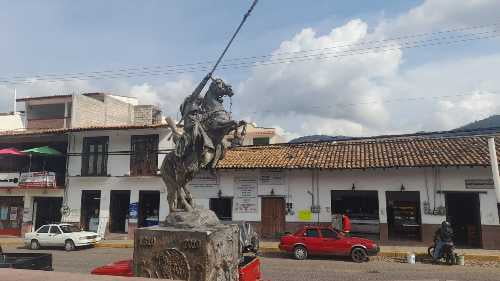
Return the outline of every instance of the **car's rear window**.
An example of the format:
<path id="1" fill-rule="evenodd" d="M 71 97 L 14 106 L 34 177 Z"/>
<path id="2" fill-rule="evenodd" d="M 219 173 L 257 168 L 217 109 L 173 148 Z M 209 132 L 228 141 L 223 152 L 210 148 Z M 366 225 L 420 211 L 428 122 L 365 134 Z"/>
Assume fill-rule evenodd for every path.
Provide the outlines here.
<path id="1" fill-rule="evenodd" d="M 60 227 L 63 232 L 66 233 L 78 232 L 82 231 L 77 227 L 72 225 L 61 225 Z"/>
<path id="2" fill-rule="evenodd" d="M 319 237 L 319 234 L 318 229 L 312 228 L 306 230 L 306 237 Z"/>

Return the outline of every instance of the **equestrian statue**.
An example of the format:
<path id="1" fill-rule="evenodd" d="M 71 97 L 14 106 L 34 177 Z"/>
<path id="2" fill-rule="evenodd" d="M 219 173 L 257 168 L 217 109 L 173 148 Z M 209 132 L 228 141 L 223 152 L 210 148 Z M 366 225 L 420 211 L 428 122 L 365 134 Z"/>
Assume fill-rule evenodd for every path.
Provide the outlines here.
<path id="1" fill-rule="evenodd" d="M 191 194 L 186 186 L 201 169 L 214 170 L 217 162 L 223 158 L 225 150 L 231 145 L 236 145 L 244 135 L 246 122 L 242 121 L 237 122 L 231 119 L 230 115 L 225 109 L 223 103 L 223 97 L 233 97 L 232 87 L 219 79 L 213 79 L 209 73 L 200 83 L 193 93 L 184 99 L 180 107 L 183 125 L 181 131 L 171 118 L 167 118 L 167 123 L 172 131 L 173 140 L 175 145 L 175 150 L 167 154 L 161 166 L 161 176 L 167 188 L 167 198 L 170 212 L 187 211 L 193 211 L 194 207 Z M 212 80 L 208 90 L 202 98 L 201 94 L 202 90 L 209 80 Z M 231 133 L 234 135 L 232 144 L 223 138 Z"/>

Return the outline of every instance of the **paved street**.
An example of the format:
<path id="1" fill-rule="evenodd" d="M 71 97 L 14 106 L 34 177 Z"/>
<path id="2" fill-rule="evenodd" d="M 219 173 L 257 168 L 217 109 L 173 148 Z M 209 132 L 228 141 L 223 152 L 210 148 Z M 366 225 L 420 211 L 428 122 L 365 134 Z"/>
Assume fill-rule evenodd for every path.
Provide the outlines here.
<path id="1" fill-rule="evenodd" d="M 357 264 L 347 260 L 343 260 L 328 258 L 315 258 L 303 261 L 298 261 L 288 257 L 278 256 L 263 258 L 262 265 L 265 278 L 273 281 L 306 280 L 324 281 L 339 280 L 345 281 L 364 280 L 455 280 L 500 280 L 500 268 L 493 268 L 449 266 L 442 266 L 427 264 L 419 264 L 411 265 L 393 262 L 371 261 L 369 263 Z"/>
<path id="2" fill-rule="evenodd" d="M 53 267 L 55 271 L 89 273 L 94 268 L 115 261 L 122 259 L 128 259 L 132 257 L 133 249 L 100 248 L 82 249 L 72 252 L 67 252 L 62 249 L 43 249 L 39 251 L 35 251 L 6 246 L 2 248 L 6 252 L 47 252 L 53 254 Z"/>
<path id="3" fill-rule="evenodd" d="M 320 281 L 343 280 L 423 280 L 427 281 L 434 280 L 461 280 L 465 281 L 474 280 L 500 280 L 500 268 L 496 267 L 460 266 L 441 266 L 425 264 L 410 265 L 392 262 L 374 261 L 362 264 L 356 264 L 346 260 L 323 258 L 315 258 L 304 261 L 298 261 L 282 255 L 271 255 L 262 258 L 262 269 L 265 280 L 277 281 L 314 280 Z M 80 250 L 73 252 L 67 252 L 58 249 L 42 250 L 53 254 L 53 262 L 55 271 L 87 273 L 94 267 L 115 261 L 132 257 L 133 249 L 113 249 L 98 248 Z M 10 252 L 28 252 L 29 250 L 7 247 L 3 250 Z"/>

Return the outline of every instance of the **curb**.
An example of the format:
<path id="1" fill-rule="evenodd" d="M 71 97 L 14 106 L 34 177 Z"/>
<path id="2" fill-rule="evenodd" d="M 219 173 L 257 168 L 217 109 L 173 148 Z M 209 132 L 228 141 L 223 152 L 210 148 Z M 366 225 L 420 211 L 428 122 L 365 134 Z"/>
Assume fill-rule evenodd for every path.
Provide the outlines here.
<path id="1" fill-rule="evenodd" d="M 93 247 L 98 248 L 133 248 L 134 246 L 133 242 L 114 243 L 100 242 Z"/>
<path id="2" fill-rule="evenodd" d="M 464 254 L 465 260 L 471 260 L 483 262 L 500 262 L 500 255 L 491 255 L 469 254 Z M 134 244 L 133 241 L 125 242 L 111 242 L 101 241 L 95 245 L 95 248 L 134 248 Z M 406 258 L 408 252 L 388 251 L 382 251 L 377 255 L 381 257 L 394 258 Z M 258 252 L 265 253 L 278 253 L 283 252 L 277 247 L 271 247 L 261 246 Z M 1 246 L 25 246 L 24 242 L 19 240 L 7 241 L 0 241 Z M 417 259 L 427 258 L 428 257 L 427 253 L 421 252 L 416 252 L 415 255 Z"/>
<path id="3" fill-rule="evenodd" d="M 25 245 L 23 241 L 2 241 L 1 240 L 0 245 L 5 246 L 23 246 Z"/>
<path id="4" fill-rule="evenodd" d="M 494 255 L 488 255 L 468 254 L 463 254 L 465 260 L 470 260 L 488 262 L 500 262 L 500 256 Z M 386 252 L 381 252 L 377 255 L 384 257 L 395 258 L 406 258 L 408 252 L 401 252 L 390 251 Z M 428 258 L 428 254 L 423 252 L 416 252 L 415 255 L 417 259 Z"/>

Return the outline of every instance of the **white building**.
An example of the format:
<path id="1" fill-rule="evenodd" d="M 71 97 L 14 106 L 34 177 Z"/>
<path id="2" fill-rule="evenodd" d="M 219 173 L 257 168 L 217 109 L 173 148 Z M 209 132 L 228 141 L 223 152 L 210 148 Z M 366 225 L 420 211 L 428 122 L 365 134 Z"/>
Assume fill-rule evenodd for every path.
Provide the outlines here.
<path id="1" fill-rule="evenodd" d="M 286 142 L 284 138 L 280 135 L 278 133 L 275 128 L 260 127 L 253 123 L 249 123 L 246 127 L 246 135 L 244 136 L 242 145 L 264 145 L 282 143 Z"/>
<path id="2" fill-rule="evenodd" d="M 219 172 L 217 177 L 205 176 L 192 182 L 193 196 L 199 204 L 213 209 L 222 217 L 234 220 L 244 220 L 254 222 L 263 236 L 270 236 L 287 231 L 294 231 L 301 225 L 315 223 L 331 224 L 332 215 L 349 211 L 353 224 L 353 231 L 379 238 L 382 242 L 407 240 L 431 244 L 434 232 L 445 219 L 450 220 L 455 230 L 455 239 L 458 244 L 487 248 L 500 249 L 500 232 L 498 204 L 493 185 L 486 138 L 470 136 L 450 138 L 419 138 L 415 137 L 384 139 L 373 139 L 324 143 L 288 144 L 237 148 L 230 150 L 218 165 Z"/>
<path id="3" fill-rule="evenodd" d="M 26 127 L 26 121 L 25 114 L 22 112 L 12 112 L 10 113 L 0 113 L 0 131 L 17 131 L 24 130 Z"/>
<path id="4" fill-rule="evenodd" d="M 68 175 L 69 177 L 66 203 L 70 210 L 63 220 L 67 222 L 79 223 L 82 227 L 93 230 L 99 225 L 99 232 L 109 237 L 109 233 L 120 234 L 132 233 L 136 226 L 146 226 L 161 218 L 165 218 L 168 213 L 166 202 L 166 191 L 162 179 L 156 174 L 166 153 L 173 148 L 173 142 L 169 138 L 169 131 L 163 123 L 158 125 L 127 126 L 92 129 L 70 133 L 68 149 L 69 155 Z"/>
<path id="5" fill-rule="evenodd" d="M 111 126 L 134 128 L 161 123 L 161 113 L 156 106 L 148 105 L 138 105 L 137 99 L 101 93 L 89 93 L 81 95 L 66 95 L 39 97 L 26 97 L 15 100 L 24 105 L 25 113 L 18 113 L 0 114 L 0 149 L 8 149 L 0 157 L 0 235 L 11 235 L 22 236 L 25 232 L 29 232 L 43 224 L 61 221 L 61 206 L 66 198 L 68 178 L 67 168 L 69 164 L 67 151 L 71 150 L 70 135 L 90 129 L 95 130 L 103 126 L 107 128 Z M 57 155 L 51 155 L 40 153 L 23 154 L 18 151 L 43 147 L 46 146 L 55 151 Z M 96 149 L 103 149 L 102 145 Z"/>
<path id="6" fill-rule="evenodd" d="M 77 223 L 88 229 L 97 230 L 108 238 L 132 237 L 134 228 L 154 224 L 168 216 L 168 207 L 166 199 L 166 191 L 163 181 L 157 173 L 167 152 L 173 149 L 173 142 L 170 138 L 170 131 L 164 123 L 159 125 L 100 127 L 74 129 L 69 132 L 68 147 L 68 187 L 65 204 L 69 208 L 69 212 L 62 219 L 67 222 Z M 268 143 L 281 139 L 273 129 L 250 126 L 249 134 L 245 136 L 244 142 L 252 142 L 256 138 L 266 138 Z"/>
<path id="7" fill-rule="evenodd" d="M 287 231 L 293 231 L 301 225 L 315 223 L 330 224 L 333 214 L 349 211 L 353 224 L 353 231 L 379 239 L 383 242 L 407 240 L 430 245 L 434 231 L 444 219 L 451 220 L 457 234 L 456 239 L 459 244 L 488 248 L 500 248 L 500 235 L 499 214 L 491 175 L 486 138 L 474 136 L 446 138 L 406 137 L 320 143 L 285 144 L 246 146 L 230 149 L 219 164 L 216 176 L 204 171 L 190 183 L 196 205 L 212 209 L 222 220 L 244 220 L 254 223 L 261 234 L 268 237 Z M 68 144 L 69 156 L 69 179 L 66 203 L 71 210 L 64 220 L 99 229 L 107 238 L 132 237 L 135 227 L 151 225 L 163 220 L 168 214 L 165 186 L 152 167 L 160 167 L 164 154 L 174 146 L 168 137 L 170 131 L 163 125 L 137 127 L 126 126 L 111 128 L 97 128 L 71 132 Z M 152 153 L 157 146 L 159 154 Z"/>

